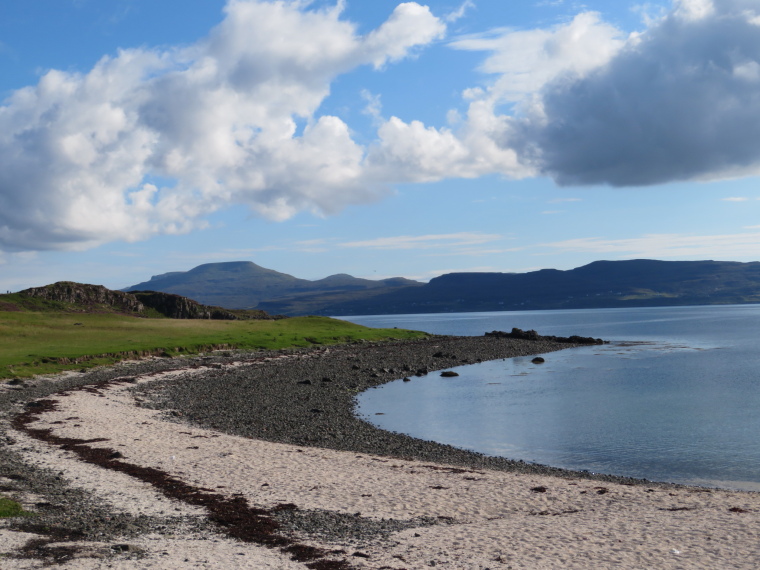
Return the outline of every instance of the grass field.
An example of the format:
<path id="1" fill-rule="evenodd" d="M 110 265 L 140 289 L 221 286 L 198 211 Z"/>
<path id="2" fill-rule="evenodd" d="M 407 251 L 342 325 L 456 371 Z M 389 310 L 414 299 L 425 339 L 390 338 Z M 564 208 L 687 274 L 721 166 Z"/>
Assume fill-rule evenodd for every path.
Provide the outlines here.
<path id="1" fill-rule="evenodd" d="M 168 356 L 199 353 L 215 348 L 260 349 L 274 349 L 343 343 L 361 339 L 370 340 L 421 338 L 425 333 L 395 329 L 373 329 L 325 317 L 302 317 L 278 320 L 216 321 L 139 318 L 115 314 L 72 313 L 68 312 L 0 311 L 0 379 L 20 378 L 113 363 L 127 358 L 149 354 Z"/>

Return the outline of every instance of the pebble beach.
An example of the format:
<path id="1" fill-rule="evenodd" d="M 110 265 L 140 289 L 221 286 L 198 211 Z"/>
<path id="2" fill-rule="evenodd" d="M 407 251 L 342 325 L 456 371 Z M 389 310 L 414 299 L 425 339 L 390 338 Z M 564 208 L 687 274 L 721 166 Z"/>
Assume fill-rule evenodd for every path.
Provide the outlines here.
<path id="1" fill-rule="evenodd" d="M 328 347 L 277 352 L 211 354 L 202 357 L 152 360 L 6 385 L 0 394 L 3 434 L 0 438 L 0 489 L 37 515 L 0 520 L 0 567 L 125 568 L 463 568 L 756 568 L 760 563 L 758 494 L 688 487 L 568 471 L 487 456 L 380 430 L 353 416 L 354 397 L 362 391 L 402 377 L 410 378 L 480 361 L 550 353 L 569 346 L 551 341 L 479 337 L 434 337 L 427 340 Z"/>

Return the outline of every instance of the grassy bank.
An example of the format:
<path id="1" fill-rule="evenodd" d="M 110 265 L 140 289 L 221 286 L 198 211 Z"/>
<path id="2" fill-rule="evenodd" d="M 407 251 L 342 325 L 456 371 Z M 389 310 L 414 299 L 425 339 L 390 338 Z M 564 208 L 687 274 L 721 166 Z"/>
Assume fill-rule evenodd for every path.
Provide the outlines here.
<path id="1" fill-rule="evenodd" d="M 67 313 L 69 312 L 0 311 L 0 379 L 20 378 L 112 363 L 131 357 L 151 354 L 167 356 L 195 354 L 217 348 L 254 349 L 275 349 L 368 340 L 400 339 L 424 337 L 425 333 L 395 329 L 373 329 L 324 317 L 303 317 L 273 321 L 265 320 L 231 321 L 149 319 L 113 314 Z"/>

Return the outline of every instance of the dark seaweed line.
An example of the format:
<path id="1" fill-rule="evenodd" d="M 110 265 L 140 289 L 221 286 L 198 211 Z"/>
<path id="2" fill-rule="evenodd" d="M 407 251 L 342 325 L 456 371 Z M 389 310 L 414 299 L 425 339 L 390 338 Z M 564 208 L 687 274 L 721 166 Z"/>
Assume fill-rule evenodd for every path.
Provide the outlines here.
<path id="1" fill-rule="evenodd" d="M 187 504 L 205 508 L 209 519 L 220 527 L 226 535 L 244 542 L 252 543 L 271 548 L 278 548 L 297 562 L 309 562 L 305 565 L 312 570 L 352 570 L 356 568 L 344 560 L 334 560 L 327 557 L 346 553 L 342 551 L 328 551 L 298 543 L 287 537 L 276 533 L 280 525 L 271 515 L 275 512 L 283 510 L 298 510 L 297 505 L 284 504 L 268 509 L 250 507 L 244 497 L 229 498 L 198 487 L 191 486 L 163 471 L 117 460 L 120 454 L 113 449 L 89 446 L 89 444 L 108 440 L 102 438 L 90 439 L 65 438 L 54 435 L 51 429 L 36 429 L 29 426 L 43 414 L 57 410 L 58 401 L 51 399 L 42 399 L 27 404 L 27 411 L 14 417 L 11 423 L 14 428 L 38 440 L 75 453 L 82 461 L 126 474 L 136 479 L 150 484 L 168 498 L 179 500 Z M 89 392 L 101 390 L 122 383 L 110 381 L 77 388 Z"/>

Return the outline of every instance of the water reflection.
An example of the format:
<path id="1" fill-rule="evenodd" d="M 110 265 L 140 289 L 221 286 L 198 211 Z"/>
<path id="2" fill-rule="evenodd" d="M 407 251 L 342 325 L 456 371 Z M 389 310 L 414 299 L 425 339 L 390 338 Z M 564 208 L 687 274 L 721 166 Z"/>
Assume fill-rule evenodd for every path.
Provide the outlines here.
<path id="1" fill-rule="evenodd" d="M 753 489 L 760 485 L 760 380 L 756 372 L 760 363 L 753 341 L 760 329 L 760 307 L 746 306 L 638 310 L 625 315 L 620 310 L 586 311 L 581 320 L 577 311 L 542 312 L 541 318 L 548 323 L 552 312 L 556 322 L 543 328 L 513 325 L 536 329 L 545 334 L 578 334 L 620 339 L 611 345 L 579 348 L 545 355 L 546 363 L 535 365 L 529 357 L 458 367 L 459 378 L 442 378 L 436 374 L 371 390 L 360 396 L 358 414 L 380 427 L 491 454 L 567 468 L 694 484 L 712 484 L 734 488 Z M 455 315 L 434 316 L 432 323 L 458 334 L 475 326 L 508 331 L 515 321 L 513 313 L 459 317 Z M 566 322 L 570 316 L 595 326 L 588 330 Z M 424 331 L 432 328 L 421 326 L 428 314 L 412 318 Z M 392 326 L 410 327 L 411 323 L 396 320 Z M 499 318 L 502 326 L 491 326 Z"/>

